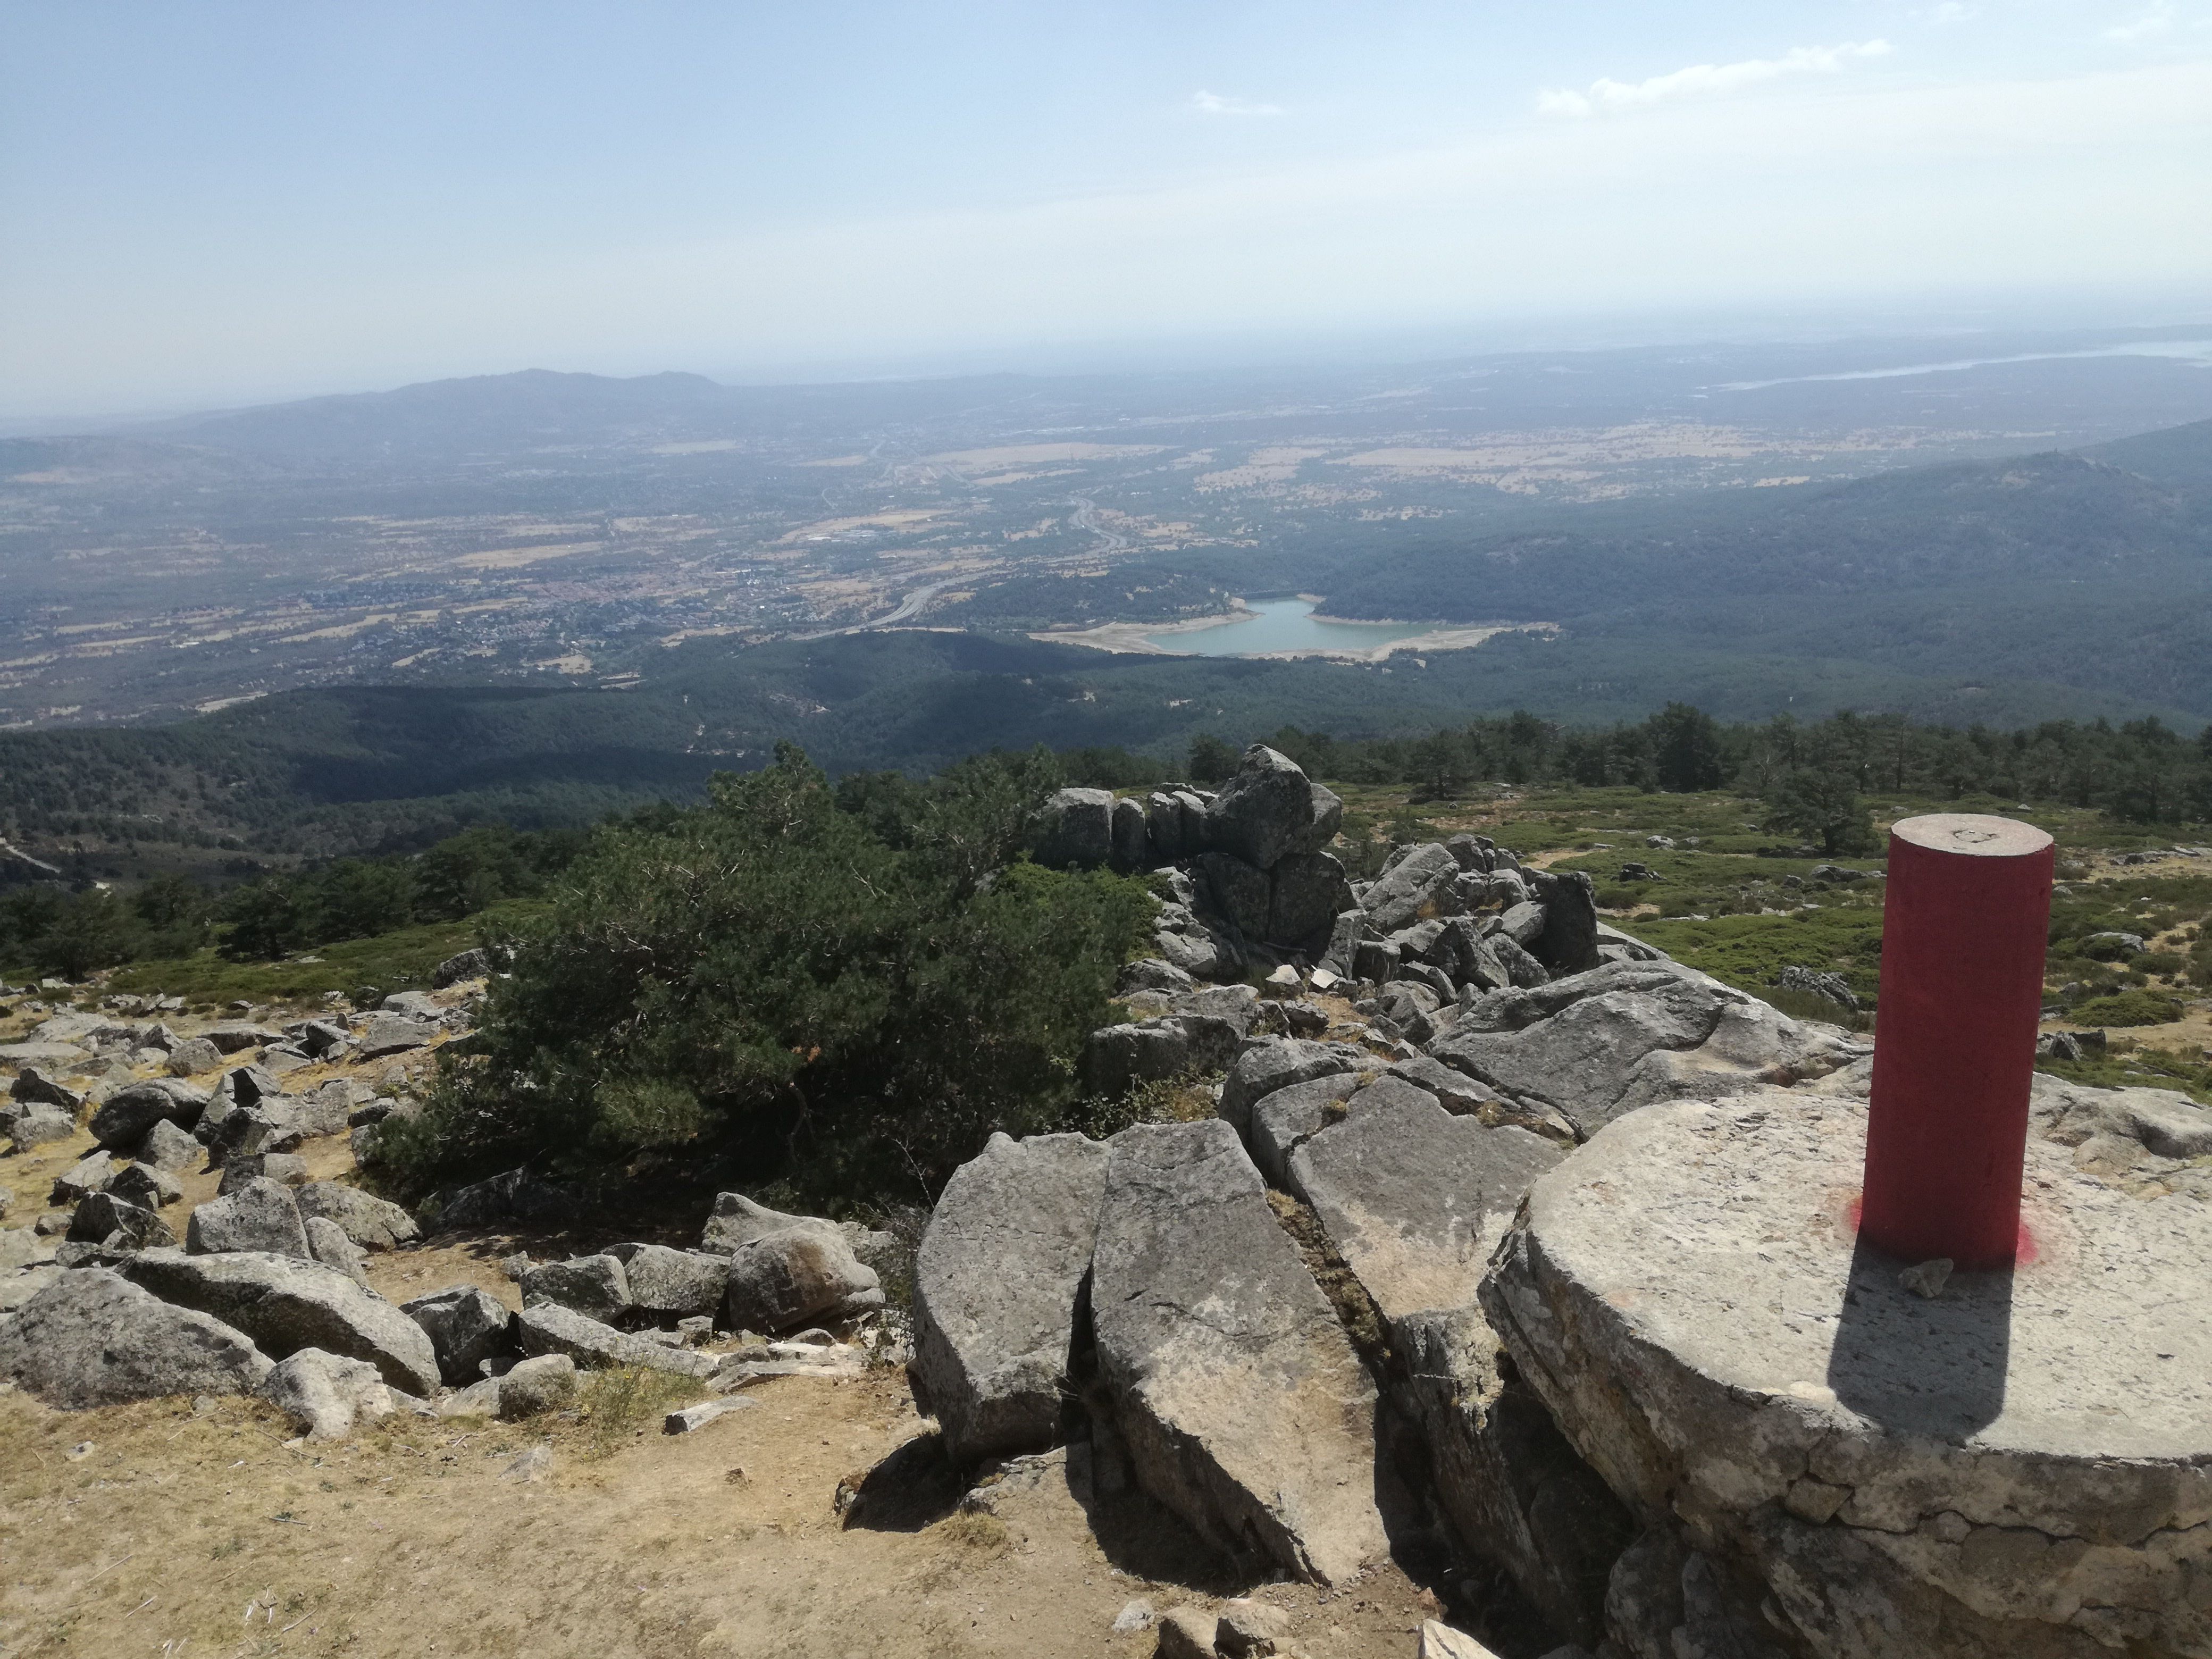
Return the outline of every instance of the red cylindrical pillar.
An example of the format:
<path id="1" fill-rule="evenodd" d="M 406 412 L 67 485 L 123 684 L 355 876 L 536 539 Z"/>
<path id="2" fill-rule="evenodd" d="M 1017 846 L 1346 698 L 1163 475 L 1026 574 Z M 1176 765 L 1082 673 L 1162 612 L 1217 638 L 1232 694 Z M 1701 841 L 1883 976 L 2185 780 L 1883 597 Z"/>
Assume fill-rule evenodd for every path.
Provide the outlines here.
<path id="1" fill-rule="evenodd" d="M 1899 821 L 1891 831 L 1861 1233 L 1868 1243 L 1910 1263 L 1948 1256 L 1960 1268 L 2003 1267 L 2015 1261 L 2028 1114 L 2055 862 L 2052 837 L 2027 823 L 1991 817 L 1942 813 Z"/>

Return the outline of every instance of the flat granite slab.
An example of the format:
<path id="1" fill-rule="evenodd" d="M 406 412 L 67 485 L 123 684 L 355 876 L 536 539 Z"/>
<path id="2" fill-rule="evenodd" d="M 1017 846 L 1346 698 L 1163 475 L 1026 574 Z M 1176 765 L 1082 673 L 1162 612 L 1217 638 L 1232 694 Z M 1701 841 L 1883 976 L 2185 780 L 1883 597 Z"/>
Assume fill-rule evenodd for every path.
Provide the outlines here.
<path id="1" fill-rule="evenodd" d="M 1646 1516 L 1680 1517 L 1702 1544 L 1748 1556 L 1814 1651 L 1836 1656 L 2212 1654 L 2212 1205 L 2109 1175 L 2066 1146 L 2029 1141 L 2026 1213 L 2035 1258 L 2008 1272 L 1951 1274 L 1932 1297 L 1909 1286 L 1901 1263 L 1859 1245 L 1852 1227 L 1867 1116 L 1855 1103 L 1769 1088 L 1719 1102 L 1658 1104 L 1620 1120 L 1540 1180 L 1483 1289 L 1483 1304 L 1514 1358 L 1584 1457 Z"/>

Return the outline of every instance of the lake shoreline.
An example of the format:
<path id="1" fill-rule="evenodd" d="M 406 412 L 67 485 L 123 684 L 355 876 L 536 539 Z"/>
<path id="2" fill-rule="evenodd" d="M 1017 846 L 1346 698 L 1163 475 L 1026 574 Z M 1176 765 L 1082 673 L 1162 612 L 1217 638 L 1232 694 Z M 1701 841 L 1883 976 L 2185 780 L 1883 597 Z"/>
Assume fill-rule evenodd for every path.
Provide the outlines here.
<path id="1" fill-rule="evenodd" d="M 1027 635 L 1038 642 L 1070 644 L 1119 653 L 1188 658 L 1218 655 L 1247 660 L 1286 660 L 1317 658 L 1354 663 L 1378 663 L 1395 654 L 1473 648 L 1501 633 L 1518 631 L 1556 633 L 1556 623 L 1483 623 L 1455 625 L 1423 624 L 1418 621 L 1337 618 L 1310 611 L 1297 620 L 1322 626 L 1420 629 L 1424 630 L 1364 646 L 1334 643 L 1237 652 L 1178 651 L 1162 638 L 1264 621 L 1268 614 L 1238 599 L 1231 612 L 1169 623 L 1109 623 L 1079 630 L 1041 630 Z M 1315 604 L 1311 596 L 1299 595 L 1299 602 Z"/>

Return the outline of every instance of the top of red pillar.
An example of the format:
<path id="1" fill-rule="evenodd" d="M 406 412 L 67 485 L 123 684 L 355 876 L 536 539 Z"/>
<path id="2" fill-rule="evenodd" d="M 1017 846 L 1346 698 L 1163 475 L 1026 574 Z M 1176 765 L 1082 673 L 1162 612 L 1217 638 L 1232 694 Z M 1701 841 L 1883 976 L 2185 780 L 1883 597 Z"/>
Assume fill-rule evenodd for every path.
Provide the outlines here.
<path id="1" fill-rule="evenodd" d="M 2004 858 L 2026 856 L 2039 853 L 2054 844 L 2051 835 L 2033 825 L 2020 821 L 1983 815 L 1944 813 L 1921 816 L 1897 821 L 1892 827 L 1892 835 L 1912 846 L 1942 853 L 1981 857 Z"/>

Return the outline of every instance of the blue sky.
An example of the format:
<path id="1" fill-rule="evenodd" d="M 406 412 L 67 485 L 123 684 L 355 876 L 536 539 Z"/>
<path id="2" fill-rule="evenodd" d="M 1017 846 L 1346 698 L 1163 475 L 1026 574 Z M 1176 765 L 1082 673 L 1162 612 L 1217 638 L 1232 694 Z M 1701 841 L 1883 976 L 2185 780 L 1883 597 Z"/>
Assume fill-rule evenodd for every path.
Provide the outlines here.
<path id="1" fill-rule="evenodd" d="M 674 366 L 738 378 L 1085 359 L 1425 330 L 1506 339 L 1650 318 L 1899 319 L 2053 307 L 2082 320 L 2201 319 L 2212 309 L 2212 0 L 1838 0 L 1833 3 L 1516 0 L 1515 3 L 775 5 L 653 3 L 248 4 L 0 0 L 0 414 L 191 407 L 538 365 L 626 374 Z"/>

